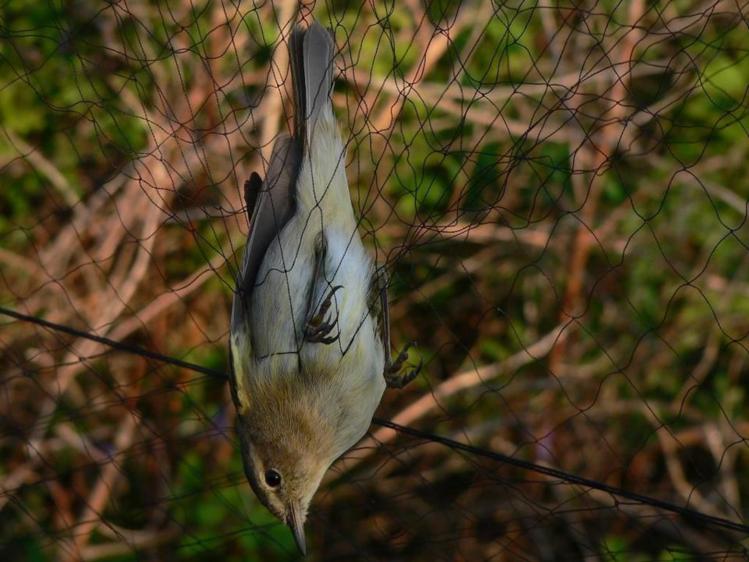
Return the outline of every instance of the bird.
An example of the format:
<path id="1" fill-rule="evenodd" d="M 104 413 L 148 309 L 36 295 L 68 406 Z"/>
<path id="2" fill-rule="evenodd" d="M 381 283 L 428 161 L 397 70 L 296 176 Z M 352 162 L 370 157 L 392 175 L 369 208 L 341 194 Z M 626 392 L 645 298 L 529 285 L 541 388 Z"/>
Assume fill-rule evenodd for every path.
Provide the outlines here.
<path id="1" fill-rule="evenodd" d="M 237 411 L 236 428 L 245 475 L 256 496 L 269 511 L 288 526 L 302 555 L 306 553 L 305 523 L 312 498 L 329 466 L 364 436 L 386 388 L 402 388 L 417 376 L 422 364 L 410 370 L 406 365 L 411 341 L 393 358 L 391 351 L 386 268 L 376 268 L 359 235 L 345 170 L 346 152 L 331 103 L 335 49 L 332 33 L 313 20 L 309 25 L 296 24 L 290 36 L 289 51 L 294 98 L 294 122 L 291 135 L 283 132 L 275 141 L 264 180 L 254 171 L 243 187 L 250 228 L 241 264 L 237 271 L 231 312 L 229 354 L 232 399 Z"/>

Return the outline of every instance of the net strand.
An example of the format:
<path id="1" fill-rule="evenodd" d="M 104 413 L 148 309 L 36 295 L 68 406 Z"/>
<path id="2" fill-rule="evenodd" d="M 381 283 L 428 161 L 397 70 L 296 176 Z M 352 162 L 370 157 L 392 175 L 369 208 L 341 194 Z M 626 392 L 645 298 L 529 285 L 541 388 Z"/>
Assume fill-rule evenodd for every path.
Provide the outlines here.
<path id="1" fill-rule="evenodd" d="M 749 535 L 749 525 L 704 513 L 700 511 L 628 490 L 551 467 L 516 458 L 499 452 L 463 443 L 440 435 L 399 424 L 376 416 L 371 423 L 411 437 L 443 445 L 452 449 L 561 480 L 565 482 L 605 492 L 613 496 L 653 507 L 676 514 L 685 518 L 733 531 Z M 73 336 L 87 339 L 126 353 L 129 353 L 200 373 L 216 379 L 227 380 L 226 373 L 174 357 L 86 332 L 69 326 L 53 322 L 4 307 L 0 307 L 0 314 L 29 323 Z"/>

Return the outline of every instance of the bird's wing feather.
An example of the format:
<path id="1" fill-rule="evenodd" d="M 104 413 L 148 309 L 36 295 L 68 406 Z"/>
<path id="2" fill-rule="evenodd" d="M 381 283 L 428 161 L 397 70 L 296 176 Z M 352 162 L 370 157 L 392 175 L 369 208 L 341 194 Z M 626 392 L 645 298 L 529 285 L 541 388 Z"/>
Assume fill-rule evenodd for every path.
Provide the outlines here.
<path id="1" fill-rule="evenodd" d="M 332 88 L 334 45 L 331 33 L 315 22 L 305 30 L 300 27 L 295 28 L 290 39 L 290 53 L 295 103 L 295 118 L 294 137 L 282 134 L 275 142 L 266 178 L 256 196 L 252 191 L 253 184 L 259 183 L 254 176 L 248 184 L 249 192 L 245 194 L 249 211 L 252 215 L 250 219 L 250 230 L 241 271 L 238 277 L 232 310 L 231 327 L 232 333 L 242 329 L 248 318 L 247 310 L 254 288 L 263 281 L 256 278 L 269 245 L 293 215 L 296 198 L 297 182 L 305 143 L 309 147 L 309 137 L 319 116 L 326 111 L 331 112 L 330 92 Z"/>
<path id="2" fill-rule="evenodd" d="M 294 125 L 295 137 L 299 139 L 302 143 L 306 137 L 305 130 L 305 119 L 307 115 L 304 72 L 304 38 L 306 30 L 296 25 L 290 37 L 289 47 L 290 63 L 291 64 L 294 107 Z"/>
<path id="3" fill-rule="evenodd" d="M 250 220 L 250 231 L 244 255 L 242 270 L 237 280 L 236 289 L 232 310 L 231 328 L 232 332 L 240 328 L 247 317 L 245 310 L 248 305 L 255 285 L 262 280 L 255 279 L 269 245 L 293 214 L 296 182 L 301 160 L 301 147 L 297 140 L 284 134 L 277 139 L 274 145 L 266 178 L 257 194 L 246 193 L 248 212 L 252 213 Z M 253 206 L 250 199 L 255 199 Z"/>

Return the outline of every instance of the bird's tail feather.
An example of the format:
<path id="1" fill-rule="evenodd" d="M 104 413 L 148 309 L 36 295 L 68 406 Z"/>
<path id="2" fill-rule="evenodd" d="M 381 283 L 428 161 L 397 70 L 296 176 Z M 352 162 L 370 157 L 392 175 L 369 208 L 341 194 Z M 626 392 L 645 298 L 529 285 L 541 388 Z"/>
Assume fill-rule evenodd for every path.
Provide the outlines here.
<path id="1" fill-rule="evenodd" d="M 297 133 L 308 144 L 316 123 L 321 116 L 332 116 L 332 109 L 330 95 L 333 83 L 333 61 L 335 53 L 335 47 L 331 33 L 314 21 L 306 30 L 298 26 L 293 31 L 290 44 L 292 71 L 296 109 L 295 113 Z"/>

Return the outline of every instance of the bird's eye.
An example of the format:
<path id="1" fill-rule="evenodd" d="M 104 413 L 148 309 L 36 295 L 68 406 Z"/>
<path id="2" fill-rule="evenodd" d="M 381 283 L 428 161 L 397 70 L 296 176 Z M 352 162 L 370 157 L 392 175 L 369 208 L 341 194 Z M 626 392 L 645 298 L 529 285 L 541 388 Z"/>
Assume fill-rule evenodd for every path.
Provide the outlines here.
<path id="1" fill-rule="evenodd" d="M 265 472 L 265 481 L 268 486 L 272 488 L 275 488 L 279 486 L 281 482 L 281 476 L 276 470 L 270 469 Z"/>

